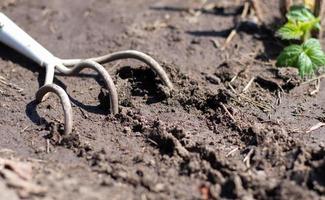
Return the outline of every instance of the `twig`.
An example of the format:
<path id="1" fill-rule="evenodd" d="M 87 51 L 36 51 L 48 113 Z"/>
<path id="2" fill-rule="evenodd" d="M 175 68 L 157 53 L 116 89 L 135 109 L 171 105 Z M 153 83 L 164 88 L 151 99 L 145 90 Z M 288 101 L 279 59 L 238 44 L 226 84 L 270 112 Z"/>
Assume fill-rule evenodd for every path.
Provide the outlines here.
<path id="1" fill-rule="evenodd" d="M 224 50 L 229 44 L 237 33 L 238 30 L 241 24 L 243 19 L 246 18 L 247 15 L 250 7 L 250 3 L 249 2 L 245 2 L 243 10 L 241 14 L 241 18 L 239 22 L 237 23 L 235 27 L 230 33 L 226 39 L 224 44 L 221 49 L 222 50 Z"/>
<path id="2" fill-rule="evenodd" d="M 309 128 L 306 132 L 307 133 L 309 133 L 322 127 L 323 126 L 325 126 L 325 123 L 321 122 L 320 122 L 315 125 Z"/>
<path id="3" fill-rule="evenodd" d="M 226 39 L 224 44 L 221 49 L 222 50 L 224 50 L 228 45 L 237 33 L 237 29 L 233 29 L 230 33 Z"/>
<path id="4" fill-rule="evenodd" d="M 229 88 L 231 89 L 234 94 L 238 95 L 237 91 L 236 91 L 230 83 L 228 83 Z"/>
<path id="5" fill-rule="evenodd" d="M 252 77 L 248 83 L 244 88 L 242 91 L 242 93 L 245 93 L 250 87 L 255 79 L 255 77 Z"/>
<path id="6" fill-rule="evenodd" d="M 158 143 L 153 140 L 149 138 L 146 139 L 154 145 L 157 146 L 159 146 Z"/>
<path id="7" fill-rule="evenodd" d="M 238 75 L 238 74 L 236 74 L 230 81 L 231 84 L 233 82 L 237 79 Z"/>
<path id="8" fill-rule="evenodd" d="M 260 6 L 260 0 L 251 0 L 251 2 L 252 6 L 255 11 L 256 16 L 261 23 L 263 23 L 263 20 L 264 18 L 262 14 L 262 10 Z"/>
<path id="9" fill-rule="evenodd" d="M 22 92 L 23 90 L 23 89 L 12 83 L 7 82 L 5 78 L 4 77 L 0 77 L 0 83 L 1 83 L 18 91 L 18 92 Z"/>
<path id="10" fill-rule="evenodd" d="M 320 80 L 323 78 L 325 78 L 325 74 L 323 74 L 315 78 L 309 80 L 302 83 L 300 84 L 303 85 L 308 84 L 315 81 Z"/>
<path id="11" fill-rule="evenodd" d="M 229 111 L 225 105 L 221 102 L 220 103 L 220 104 L 224 110 L 233 121 L 234 122 L 236 123 L 237 122 L 235 118 L 233 116 Z"/>
<path id="12" fill-rule="evenodd" d="M 201 1 L 201 5 L 198 7 L 200 8 L 194 9 L 191 8 L 187 11 L 195 17 L 197 17 L 201 15 L 204 10 L 205 5 L 207 1 L 208 0 L 203 0 Z"/>
<path id="13" fill-rule="evenodd" d="M 250 161 L 251 157 L 254 152 L 254 149 L 251 149 L 248 153 L 243 160 L 244 164 L 245 163 L 248 168 L 250 167 Z"/>
<path id="14" fill-rule="evenodd" d="M 29 125 L 27 126 L 20 131 L 20 133 L 22 133 L 26 131 L 30 126 Z"/>
<path id="15" fill-rule="evenodd" d="M 240 148 L 236 147 L 233 149 L 228 153 L 227 153 L 226 157 L 228 157 L 232 155 L 234 153 Z"/>
<path id="16" fill-rule="evenodd" d="M 246 2 L 245 1 L 243 10 L 241 14 L 241 19 L 244 19 L 248 14 L 249 9 L 250 7 L 250 3 L 248 2 Z"/>

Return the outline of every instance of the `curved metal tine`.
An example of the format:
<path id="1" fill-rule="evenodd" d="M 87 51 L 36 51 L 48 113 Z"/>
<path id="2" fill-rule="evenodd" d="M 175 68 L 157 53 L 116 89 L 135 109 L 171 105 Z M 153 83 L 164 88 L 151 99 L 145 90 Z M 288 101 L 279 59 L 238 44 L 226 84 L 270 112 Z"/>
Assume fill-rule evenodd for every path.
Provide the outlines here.
<path id="1" fill-rule="evenodd" d="M 63 65 L 58 65 L 57 68 L 58 71 L 66 75 L 70 75 L 75 74 L 86 68 L 89 68 L 95 70 L 103 79 L 105 83 L 105 88 L 108 89 L 109 93 L 110 111 L 110 113 L 114 115 L 118 113 L 118 96 L 116 88 L 113 81 L 111 77 L 104 67 L 102 65 L 91 60 L 85 60 L 81 61 L 71 68 L 68 68 Z"/>
<path id="2" fill-rule="evenodd" d="M 45 85 L 52 84 L 53 84 L 54 77 L 55 71 L 55 65 L 46 65 L 45 68 L 46 69 L 45 80 L 43 86 Z M 48 98 L 49 94 L 48 93 L 44 95 L 43 95 L 42 99 L 39 101 L 44 101 Z"/>
<path id="3" fill-rule="evenodd" d="M 168 77 L 166 72 L 165 71 L 158 62 L 148 55 L 144 53 L 138 51 L 132 50 L 128 50 L 124 51 L 121 51 L 113 53 L 98 57 L 93 57 L 86 60 L 91 60 L 102 64 L 122 59 L 127 59 L 131 58 L 132 59 L 136 59 L 143 62 L 149 66 L 152 70 L 156 72 L 166 86 L 172 90 L 173 89 L 173 85 L 169 78 Z M 67 66 L 72 66 L 81 61 L 79 60 L 81 59 L 62 59 L 63 64 Z"/>
<path id="4" fill-rule="evenodd" d="M 61 103 L 64 113 L 64 122 L 65 120 L 64 127 L 64 132 L 66 136 L 72 132 L 73 121 L 73 117 L 71 104 L 68 96 L 64 90 L 65 89 L 63 89 L 57 85 L 53 84 L 46 84 L 39 89 L 36 94 L 36 99 L 40 104 L 42 101 L 44 96 L 49 93 L 51 92 L 56 94 L 60 99 Z"/>

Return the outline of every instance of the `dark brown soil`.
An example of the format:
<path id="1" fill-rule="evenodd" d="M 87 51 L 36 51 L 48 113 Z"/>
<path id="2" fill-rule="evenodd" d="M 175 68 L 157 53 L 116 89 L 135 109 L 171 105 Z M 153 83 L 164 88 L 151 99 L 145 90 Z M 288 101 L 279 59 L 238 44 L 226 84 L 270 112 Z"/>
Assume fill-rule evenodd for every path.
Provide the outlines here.
<path id="1" fill-rule="evenodd" d="M 0 45 L 0 74 L 8 84 L 0 84 L 0 158 L 15 161 L 17 165 L 26 164 L 32 167 L 32 177 L 27 183 L 43 188 L 31 190 L 12 184 L 1 170 L 3 166 L 0 161 L 0 199 L 101 199 L 284 199 L 325 199 L 325 135 L 322 127 L 310 132 L 308 130 L 320 122 L 325 122 L 325 97 L 324 80 L 317 95 L 309 95 L 315 88 L 313 83 L 303 85 L 295 69 L 279 69 L 274 66 L 274 61 L 282 46 L 280 41 L 274 37 L 273 30 L 280 23 L 277 5 L 277 1 L 263 1 L 264 26 L 245 22 L 239 29 L 239 33 L 225 49 L 221 48 L 227 36 L 239 19 L 242 7 L 234 1 L 218 1 L 215 9 L 203 12 L 196 17 L 188 8 L 196 8 L 199 4 L 193 0 L 136 0 L 132 1 L 110 0 L 32 0 L 0 1 L 0 10 L 9 16 L 38 41 L 60 58 L 68 58 L 96 56 L 120 50 L 133 49 L 148 53 L 161 63 L 175 85 L 175 89 L 168 98 L 161 89 L 161 83 L 149 69 L 141 63 L 131 60 L 113 63 L 106 66 L 116 84 L 120 97 L 120 114 L 114 117 L 105 112 L 107 106 L 103 100 L 98 77 L 93 74 L 74 77 L 56 76 L 55 82 L 65 88 L 73 102 L 74 128 L 72 136 L 60 140 L 62 117 L 61 105 L 56 97 L 52 96 L 36 107 L 35 94 L 44 79 L 44 71 L 38 66 L 5 46 Z M 245 93 L 241 92 L 254 76 L 254 81 Z"/>

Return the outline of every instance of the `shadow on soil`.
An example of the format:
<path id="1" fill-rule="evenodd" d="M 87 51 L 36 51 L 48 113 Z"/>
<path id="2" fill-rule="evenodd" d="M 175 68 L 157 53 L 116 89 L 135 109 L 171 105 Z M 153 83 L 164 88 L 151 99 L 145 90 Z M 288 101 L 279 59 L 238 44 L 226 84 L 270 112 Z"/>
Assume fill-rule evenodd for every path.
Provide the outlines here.
<path id="1" fill-rule="evenodd" d="M 131 94 L 135 96 L 147 96 L 147 103 L 149 104 L 158 102 L 166 98 L 158 91 L 160 91 L 158 86 L 159 84 L 155 74 L 152 70 L 148 69 L 134 69 L 130 67 L 124 67 L 119 69 L 117 73 L 123 79 L 128 79 L 131 83 Z M 45 74 L 45 70 L 36 63 L 27 58 L 14 50 L 0 43 L 0 56 L 3 60 L 10 61 L 27 69 L 33 72 L 33 73 L 38 72 L 39 73 L 38 80 L 39 88 L 44 84 Z M 73 104 L 86 111 L 91 113 L 105 115 L 109 114 L 109 109 L 110 107 L 108 99 L 108 92 L 103 88 L 98 96 L 99 100 L 99 105 L 87 105 L 81 102 L 75 98 L 68 94 L 69 98 Z M 37 125 L 46 124 L 46 120 L 39 115 L 37 111 L 37 105 L 40 103 L 35 100 L 33 100 L 26 105 L 25 113 L 33 123 Z M 72 75 L 75 77 L 77 76 L 81 78 L 94 78 L 99 85 L 104 86 L 103 82 L 99 76 L 95 74 L 87 73 L 81 73 L 77 75 Z M 65 90 L 67 89 L 67 85 L 57 78 L 55 76 L 53 82 Z M 65 76 L 62 74 L 58 73 L 59 76 Z"/>
<path id="2" fill-rule="evenodd" d="M 121 68 L 117 71 L 117 75 L 122 79 L 127 79 L 131 86 L 130 91 L 131 89 L 131 95 L 134 96 L 140 96 L 144 97 L 144 95 L 147 99 L 146 103 L 151 104 L 159 102 L 165 99 L 166 99 L 166 97 L 163 91 L 161 91 L 159 85 L 161 85 L 162 84 L 159 79 L 155 78 L 157 77 L 155 73 L 150 69 L 146 68 L 131 68 L 130 66 L 126 66 Z"/>
<path id="3" fill-rule="evenodd" d="M 274 31 L 268 27 L 271 27 L 268 25 L 264 25 L 258 26 L 258 25 L 251 22 L 242 22 L 237 28 L 238 35 L 239 34 L 244 33 L 249 35 L 253 35 L 254 39 L 259 40 L 263 43 L 264 49 L 263 53 L 257 55 L 255 59 L 264 61 L 268 61 L 270 59 L 276 59 L 283 47 L 279 38 L 275 37 Z M 215 31 L 187 31 L 187 33 L 195 37 L 218 37 L 227 38 L 231 31 L 235 29 L 237 27 L 233 27 L 228 29 Z"/>
<path id="4" fill-rule="evenodd" d="M 182 7 L 170 6 L 166 5 L 168 6 L 154 6 L 149 8 L 152 10 L 168 12 L 190 12 L 192 9 L 195 13 L 196 12 L 200 11 L 201 13 L 206 14 L 221 16 L 231 16 L 235 15 L 240 14 L 243 8 L 243 6 L 236 6 L 229 8 L 220 7 L 216 7 L 212 9 L 206 9 L 202 8 L 202 9 L 186 7 Z"/>
<path id="5" fill-rule="evenodd" d="M 45 70 L 36 63 L 27 58 L 14 50 L 6 46 L 7 45 L 0 44 L 0 58 L 6 61 L 10 61 L 27 69 L 34 73 L 40 73 L 37 79 L 40 88 L 44 84 L 45 76 Z M 97 114 L 101 114 L 105 115 L 108 114 L 109 102 L 104 104 L 100 97 L 100 105 L 94 106 L 86 105 L 74 98 L 69 95 L 69 97 L 72 103 L 85 110 Z M 34 124 L 39 125 L 47 122 L 44 118 L 40 117 L 36 110 L 38 103 L 35 99 L 26 105 L 25 113 Z M 103 84 L 98 75 L 81 73 L 77 77 L 90 78 L 94 78 L 98 84 L 103 85 Z M 56 78 L 54 78 L 54 83 L 66 90 L 67 86 L 63 82 Z M 100 94 L 99 96 L 103 98 L 108 99 Z M 61 73 L 57 75 L 62 75 Z"/>
<path id="6" fill-rule="evenodd" d="M 259 55 L 255 58 L 258 60 L 266 61 L 270 59 L 276 59 L 283 47 L 279 39 L 275 37 L 274 30 L 276 30 L 282 20 L 276 17 L 270 24 L 264 25 L 258 25 L 252 22 L 248 21 L 242 21 L 237 28 L 238 34 L 243 33 L 253 35 L 255 39 L 262 41 L 264 46 L 264 52 Z M 190 12 L 190 10 L 199 11 L 203 14 L 207 14 L 217 16 L 235 16 L 239 16 L 242 11 L 243 7 L 244 6 L 240 5 L 227 8 L 217 6 L 213 9 L 205 10 L 207 9 L 195 9 L 187 7 L 164 6 L 158 7 L 150 7 L 150 9 L 158 11 L 175 12 Z M 238 22 L 234 21 L 234 27 L 223 30 L 185 31 L 186 33 L 192 36 L 197 37 L 220 37 L 225 38 L 229 35 L 231 31 L 235 29 Z"/>

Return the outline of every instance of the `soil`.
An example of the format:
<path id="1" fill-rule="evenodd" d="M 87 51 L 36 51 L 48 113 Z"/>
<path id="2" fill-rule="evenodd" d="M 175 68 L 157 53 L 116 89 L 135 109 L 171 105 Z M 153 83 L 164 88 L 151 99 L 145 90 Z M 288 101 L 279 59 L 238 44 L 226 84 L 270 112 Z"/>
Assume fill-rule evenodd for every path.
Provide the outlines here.
<path id="1" fill-rule="evenodd" d="M 196 12 L 199 5 L 198 1 L 172 0 L 141 0 L 131 1 L 109 0 L 53 0 L 5 0 L 0 2 L 1 11 L 8 15 L 27 32 L 57 56 L 64 58 L 93 57 L 120 50 L 134 49 L 147 53 L 162 64 L 175 86 L 175 90 L 166 94 L 161 82 L 151 70 L 142 63 L 132 60 L 125 60 L 107 64 L 106 68 L 113 78 L 118 90 L 120 101 L 120 114 L 111 117 L 106 111 L 108 106 L 104 99 L 105 94 L 99 85 L 101 81 L 96 74 L 86 71 L 79 77 L 56 76 L 55 83 L 65 88 L 73 104 L 74 130 L 70 136 L 61 136 L 63 117 L 60 102 L 54 95 L 37 106 L 34 95 L 44 80 L 44 69 L 4 45 L 0 46 L 0 73 L 1 77 L 0 92 L 0 159 L 0 199 L 81 199 L 276 199 L 325 199 L 325 128 L 320 126 L 313 130 L 309 130 L 325 121 L 325 89 L 321 80 L 319 92 L 315 92 L 314 82 L 306 83 L 297 74 L 297 69 L 281 69 L 274 66 L 275 58 L 283 47 L 280 41 L 274 37 L 274 30 L 281 23 L 277 1 L 262 1 L 263 25 L 248 21 L 239 26 L 238 33 L 226 47 L 222 48 L 228 34 L 237 26 L 243 6 L 235 1 L 214 1 L 214 8 Z M 7 171 L 15 174 L 20 171 L 22 164 L 31 168 L 29 179 L 20 175 L 18 179 L 11 179 Z"/>

